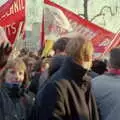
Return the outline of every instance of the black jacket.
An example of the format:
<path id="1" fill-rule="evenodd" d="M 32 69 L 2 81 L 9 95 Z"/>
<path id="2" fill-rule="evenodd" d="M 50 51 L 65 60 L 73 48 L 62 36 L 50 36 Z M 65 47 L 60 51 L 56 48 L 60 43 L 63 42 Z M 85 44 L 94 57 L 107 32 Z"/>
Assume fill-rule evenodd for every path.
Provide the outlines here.
<path id="1" fill-rule="evenodd" d="M 29 91 L 36 95 L 38 91 L 39 87 L 39 79 L 41 75 L 41 73 L 39 72 L 35 72 L 35 73 L 31 78 L 31 82 L 29 87 Z"/>
<path id="2" fill-rule="evenodd" d="M 29 120 L 99 120 L 95 101 L 91 91 L 91 87 L 90 83 L 91 83 L 90 79 L 85 79 L 84 77 L 87 71 L 87 70 L 83 68 L 79 65 L 73 62 L 73 60 L 71 57 L 67 57 L 63 65 L 52 77 L 46 84 L 38 93 L 36 100 L 36 104 L 35 104 L 31 117 L 30 116 Z"/>
<path id="3" fill-rule="evenodd" d="M 0 87 L 0 120 L 26 120 L 28 117 L 31 111 L 32 105 L 32 99 L 30 99 L 30 97 L 26 94 L 21 95 L 23 96 L 16 96 L 12 95 L 10 91 L 6 87 L 2 87 L 1 89 Z"/>

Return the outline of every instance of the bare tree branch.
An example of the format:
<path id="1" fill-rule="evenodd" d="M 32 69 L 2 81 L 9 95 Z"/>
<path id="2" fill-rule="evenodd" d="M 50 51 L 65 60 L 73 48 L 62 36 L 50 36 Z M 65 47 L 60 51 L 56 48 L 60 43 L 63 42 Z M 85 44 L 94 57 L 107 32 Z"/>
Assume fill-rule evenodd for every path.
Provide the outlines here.
<path id="1" fill-rule="evenodd" d="M 89 21 L 92 21 L 98 17 L 104 15 L 102 16 L 106 15 L 104 13 L 100 13 L 96 15 Z"/>
<path id="2" fill-rule="evenodd" d="M 94 21 L 92 20 L 97 19 L 95 18 L 103 15 L 104 16 L 105 15 L 104 10 L 105 9 L 109 9 L 110 15 L 111 13 L 111 17 L 112 16 L 116 15 L 112 12 L 112 8 L 109 6 L 106 6 L 102 7 L 99 13 L 93 17 L 90 21 Z"/>

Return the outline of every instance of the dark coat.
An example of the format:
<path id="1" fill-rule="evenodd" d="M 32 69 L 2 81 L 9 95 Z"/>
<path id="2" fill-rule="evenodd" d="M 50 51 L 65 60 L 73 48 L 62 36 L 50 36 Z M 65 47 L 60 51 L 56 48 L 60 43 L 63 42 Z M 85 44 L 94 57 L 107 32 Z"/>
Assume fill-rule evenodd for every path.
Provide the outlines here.
<path id="1" fill-rule="evenodd" d="M 49 69 L 43 72 L 40 77 L 39 82 L 39 89 L 41 89 L 43 85 L 47 82 L 48 79 L 49 81 L 49 77 L 51 77 L 54 73 L 58 71 L 62 65 L 66 57 L 67 56 L 61 55 L 57 55 L 55 56 L 54 56 L 51 60 Z"/>
<path id="2" fill-rule="evenodd" d="M 85 77 L 84 77 L 87 71 L 87 70 L 83 68 L 79 65 L 75 63 L 71 57 L 67 57 L 62 67 L 57 71 L 43 88 L 39 91 L 36 99 L 36 103 L 33 110 L 31 117 L 30 116 L 29 120 L 99 120 L 97 110 L 95 101 L 91 91 L 91 83 L 90 79 L 85 79 Z"/>
<path id="3" fill-rule="evenodd" d="M 49 74 L 49 76 L 51 76 L 56 72 L 58 71 L 56 70 L 59 70 L 63 63 L 66 57 L 65 55 L 54 55 L 56 56 L 52 57 L 50 64 L 50 66 L 48 70 Z"/>
<path id="4" fill-rule="evenodd" d="M 31 82 L 29 86 L 29 91 L 36 95 L 38 91 L 39 87 L 39 79 L 41 75 L 41 73 L 39 72 L 35 72 L 35 73 L 31 78 Z"/>
<path id="5" fill-rule="evenodd" d="M 1 88 L 0 89 L 0 120 L 26 120 L 29 115 L 31 111 L 32 105 L 32 99 L 30 99 L 30 97 L 26 94 L 23 95 L 18 97 L 19 96 L 13 96 L 7 88 L 3 87 Z"/>

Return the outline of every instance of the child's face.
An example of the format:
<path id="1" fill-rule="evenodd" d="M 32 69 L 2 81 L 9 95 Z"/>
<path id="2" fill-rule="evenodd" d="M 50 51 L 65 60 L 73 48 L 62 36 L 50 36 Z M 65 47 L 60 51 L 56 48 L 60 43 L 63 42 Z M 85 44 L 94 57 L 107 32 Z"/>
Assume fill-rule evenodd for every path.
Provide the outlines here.
<path id="1" fill-rule="evenodd" d="M 18 70 L 14 68 L 8 68 L 8 70 L 6 72 L 5 77 L 4 75 L 5 82 L 12 83 L 22 83 L 24 79 L 24 71 L 22 70 Z"/>

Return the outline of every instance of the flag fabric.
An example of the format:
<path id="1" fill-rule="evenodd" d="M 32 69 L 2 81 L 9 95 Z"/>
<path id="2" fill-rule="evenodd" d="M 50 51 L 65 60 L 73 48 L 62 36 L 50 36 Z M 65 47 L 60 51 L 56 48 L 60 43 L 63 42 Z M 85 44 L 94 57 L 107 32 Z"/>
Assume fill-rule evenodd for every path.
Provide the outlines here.
<path id="1" fill-rule="evenodd" d="M 14 1 L 15 0 L 8 0 L 7 2 L 0 6 L 0 18 L 4 15 L 6 11 L 10 8 Z"/>
<path id="2" fill-rule="evenodd" d="M 4 4 L 4 8 L 8 6 L 8 5 L 12 5 L 8 7 L 10 8 L 8 9 L 2 9 L 3 7 L 0 7 L 0 11 L 1 11 L 5 10 L 3 15 L 1 16 L 0 17 L 0 26 L 3 27 L 10 43 L 13 44 L 17 38 L 23 31 L 25 19 L 25 0 L 10 0 L 5 4 Z M 12 1 L 12 4 L 10 4 L 11 2 Z"/>
<path id="3" fill-rule="evenodd" d="M 93 43 L 93 45 L 95 49 L 95 53 L 99 53 L 100 57 L 104 52 L 107 52 L 111 49 L 108 49 L 108 51 L 106 51 L 107 47 L 108 46 L 110 45 L 116 34 L 105 29 L 104 29 L 101 27 L 79 16 L 63 7 L 49 0 L 46 0 L 44 1 L 46 5 L 51 7 L 57 10 L 52 11 L 52 16 L 58 20 L 60 25 L 61 22 L 61 26 L 56 24 L 56 23 L 58 23 L 58 22 L 55 22 L 55 24 L 50 25 L 52 24 L 48 24 L 49 32 L 52 31 L 51 34 L 56 34 L 56 30 L 58 35 L 59 33 L 59 36 L 61 36 L 67 33 L 68 31 L 68 33 L 73 31 L 78 32 L 79 32 L 84 36 L 88 38 L 89 41 L 90 39 Z M 67 23 L 69 27 L 69 29 L 65 29 L 65 28 L 62 23 L 63 22 L 59 15 L 55 13 L 57 12 L 54 12 L 58 10 L 61 11 L 67 19 Z M 52 21 L 55 21 L 55 19 L 52 19 Z M 114 46 L 115 46 L 119 44 L 114 44 Z M 113 43 L 111 47 L 111 48 L 113 47 Z M 117 42 L 117 37 L 116 40 Z M 45 32 L 46 34 L 46 31 Z"/>

